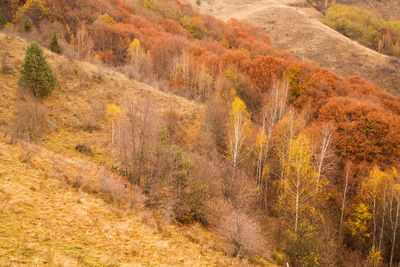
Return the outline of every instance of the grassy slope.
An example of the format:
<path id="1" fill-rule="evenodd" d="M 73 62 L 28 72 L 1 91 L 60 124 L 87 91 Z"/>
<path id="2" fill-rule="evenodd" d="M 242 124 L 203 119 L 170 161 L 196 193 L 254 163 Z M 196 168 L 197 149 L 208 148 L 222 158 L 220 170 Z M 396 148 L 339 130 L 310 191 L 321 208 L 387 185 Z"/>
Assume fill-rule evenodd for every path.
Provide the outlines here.
<path id="1" fill-rule="evenodd" d="M 0 265 L 22 265 L 31 266 L 44 264 L 70 266 L 141 266 L 180 265 L 191 266 L 236 265 L 244 263 L 225 256 L 219 249 L 220 240 L 199 225 L 184 227 L 169 225 L 160 226 L 158 217 L 150 216 L 139 205 L 134 209 L 108 201 L 106 196 L 98 191 L 82 190 L 86 187 L 73 188 L 74 180 L 83 181 L 90 189 L 99 185 L 99 173 L 102 169 L 103 155 L 109 151 L 109 124 L 101 118 L 96 122 L 99 128 L 91 133 L 77 126 L 85 120 L 92 104 L 97 102 L 104 106 L 109 103 L 121 105 L 128 94 L 136 101 L 151 98 L 160 115 L 172 108 L 179 116 L 179 122 L 184 126 L 192 124 L 199 119 L 204 109 L 201 105 L 183 98 L 166 94 L 148 86 L 129 79 L 120 73 L 83 62 L 69 60 L 63 56 L 56 55 L 46 50 L 45 53 L 58 76 L 59 86 L 45 102 L 49 121 L 56 125 L 56 130 L 46 132 L 45 137 L 37 147 L 27 149 L 21 144 L 8 145 L 4 137 L 0 137 Z M 0 72 L 0 126 L 6 126 L 10 121 L 17 92 L 18 70 L 24 56 L 27 42 L 20 38 L 10 36 L 0 32 L 0 57 L 7 53 L 7 65 L 12 69 L 6 74 Z M 95 151 L 95 157 L 86 156 L 75 151 L 74 146 L 83 141 Z M 31 160 L 27 161 L 26 152 L 30 150 L 37 151 Z"/>
<path id="2" fill-rule="evenodd" d="M 263 0 L 259 1 L 253 0 L 202 0 L 201 5 L 197 7 L 204 13 L 208 13 L 221 19 L 236 18 L 240 20 L 245 20 L 266 30 L 273 44 L 279 48 L 288 51 L 301 60 L 313 63 L 345 77 L 357 75 L 366 79 L 393 93 L 400 93 L 400 59 L 386 56 L 365 47 L 335 31 L 321 22 L 322 15 L 313 8 L 307 8 L 306 0 Z M 184 0 L 196 7 L 195 0 Z"/>
<path id="3" fill-rule="evenodd" d="M 214 236 L 197 225 L 187 228 L 181 228 L 174 226 L 165 226 L 161 232 L 150 222 L 145 223 L 138 211 L 133 211 L 105 202 L 102 198 L 71 187 L 60 176 L 53 174 L 53 162 L 60 156 L 43 148 L 35 155 L 31 162 L 23 162 L 21 145 L 8 145 L 1 140 L 0 145 L 0 265 L 23 264 L 28 266 L 41 265 L 45 263 L 68 266 L 99 265 L 168 265 L 225 265 L 232 261 L 213 248 Z M 60 168 L 68 171 L 68 176 L 73 173 L 69 158 Z M 92 169 L 96 166 L 86 167 Z M 90 163 L 83 161 L 85 165 Z"/>

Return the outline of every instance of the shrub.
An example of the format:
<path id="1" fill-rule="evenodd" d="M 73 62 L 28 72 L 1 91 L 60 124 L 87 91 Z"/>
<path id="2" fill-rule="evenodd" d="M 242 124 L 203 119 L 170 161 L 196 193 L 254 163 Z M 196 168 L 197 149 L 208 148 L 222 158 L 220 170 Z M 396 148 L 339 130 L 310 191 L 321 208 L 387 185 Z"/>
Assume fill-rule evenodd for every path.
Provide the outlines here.
<path id="1" fill-rule="evenodd" d="M 24 61 L 20 70 L 20 74 L 19 85 L 30 90 L 37 97 L 43 97 L 49 95 L 54 88 L 57 84 L 56 77 L 47 61 L 42 49 L 40 47 L 38 43 L 34 42 L 28 46 L 26 52 L 26 56 Z"/>
<path id="2" fill-rule="evenodd" d="M 32 30 L 33 26 L 31 19 L 27 17 L 27 18 L 24 19 L 23 23 L 23 27 L 25 32 L 30 32 Z"/>
<path id="3" fill-rule="evenodd" d="M 53 33 L 51 37 L 51 39 L 49 45 L 49 49 L 53 52 L 60 54 L 61 52 L 61 47 L 60 47 L 56 33 Z"/>
<path id="4" fill-rule="evenodd" d="M 101 15 L 97 18 L 102 21 L 104 21 L 107 25 L 111 25 L 110 26 L 115 24 L 115 22 L 112 17 L 110 17 L 107 13 L 102 15 Z"/>
<path id="5" fill-rule="evenodd" d="M 318 243 L 318 233 L 316 227 L 312 225 L 305 222 L 299 223 L 299 228 L 297 232 L 290 230 L 285 231 L 284 240 L 285 238 L 284 244 L 283 251 L 287 256 L 291 265 L 296 266 L 319 266 Z"/>
<path id="6" fill-rule="evenodd" d="M 7 24 L 7 19 L 2 9 L 0 7 L 0 28 L 1 28 Z"/>
<path id="7" fill-rule="evenodd" d="M 261 230 L 259 225 L 256 220 L 255 220 L 244 212 L 235 209 L 223 217 L 218 227 L 219 232 L 228 240 L 231 245 L 231 255 L 234 257 L 238 256 L 251 255 L 256 253 L 260 251 L 263 246 L 263 241 L 261 237 Z"/>
<path id="8" fill-rule="evenodd" d="M 302 95 L 305 90 L 305 89 L 301 82 L 301 79 L 303 75 L 303 71 L 300 64 L 294 64 L 290 66 L 289 66 L 284 73 L 284 77 L 288 78 L 290 91 L 291 101 L 295 100 Z"/>
<path id="9" fill-rule="evenodd" d="M 203 20 L 201 18 L 197 17 L 192 18 L 186 16 L 180 20 L 181 25 L 189 31 L 194 38 L 198 39 L 202 39 L 206 34 L 207 29 L 205 28 L 205 24 Z"/>
<path id="10" fill-rule="evenodd" d="M 91 155 L 93 154 L 92 149 L 87 145 L 83 143 L 79 144 L 75 146 L 75 150 L 81 153 Z"/>
<path id="11" fill-rule="evenodd" d="M 28 93 L 21 96 L 16 103 L 14 112 L 15 116 L 13 121 L 12 121 L 9 129 L 11 138 L 10 143 L 23 140 L 28 141 L 38 141 L 41 136 L 45 126 L 46 109 L 32 96 Z"/>

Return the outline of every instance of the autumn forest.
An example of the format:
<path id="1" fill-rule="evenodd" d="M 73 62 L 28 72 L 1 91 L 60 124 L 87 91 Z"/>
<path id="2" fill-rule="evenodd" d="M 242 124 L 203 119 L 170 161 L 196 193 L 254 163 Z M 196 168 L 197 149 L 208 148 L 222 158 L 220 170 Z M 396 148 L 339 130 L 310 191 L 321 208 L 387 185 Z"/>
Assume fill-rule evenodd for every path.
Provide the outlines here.
<path id="1" fill-rule="evenodd" d="M 157 104 L 151 99 L 135 101 L 127 96 L 123 102 L 105 101 L 83 131 L 94 135 L 106 129 L 107 140 L 106 151 L 99 156 L 85 143 L 74 149 L 105 167 L 113 174 L 128 181 L 146 196 L 145 206 L 172 218 L 174 224 L 187 225 L 198 223 L 225 239 L 224 253 L 231 257 L 247 259 L 251 264 L 263 265 L 264 260 L 283 266 L 400 266 L 400 98 L 357 76 L 343 78 L 318 66 L 298 60 L 292 55 L 273 46 L 264 29 L 233 19 L 224 22 L 209 15 L 198 13 L 194 7 L 176 0 L 0 0 L 0 26 L 5 33 L 22 37 L 34 44 L 27 49 L 25 61 L 20 68 L 19 87 L 31 89 L 30 94 L 24 93 L 21 99 L 33 107 L 30 112 L 14 106 L 14 116 L 30 123 L 28 128 L 11 121 L 0 121 L 9 143 L 27 142 L 42 145 L 49 129 L 40 125 L 40 119 L 54 92 L 58 90 L 56 81 L 49 79 L 45 85 L 33 87 L 29 75 L 29 54 L 42 54 L 40 46 L 66 57 L 106 67 L 122 73 L 130 78 L 150 85 L 163 92 L 195 102 L 199 109 L 194 116 L 182 114 L 171 105 L 160 114 L 155 111 Z M 331 7 L 325 20 L 338 28 L 336 14 L 341 12 Z M 397 46 L 384 47 L 378 48 L 397 55 Z M 102 121 L 108 126 L 97 127 L 96 120 Z M 57 79 L 50 70 L 45 69 L 48 76 Z"/>

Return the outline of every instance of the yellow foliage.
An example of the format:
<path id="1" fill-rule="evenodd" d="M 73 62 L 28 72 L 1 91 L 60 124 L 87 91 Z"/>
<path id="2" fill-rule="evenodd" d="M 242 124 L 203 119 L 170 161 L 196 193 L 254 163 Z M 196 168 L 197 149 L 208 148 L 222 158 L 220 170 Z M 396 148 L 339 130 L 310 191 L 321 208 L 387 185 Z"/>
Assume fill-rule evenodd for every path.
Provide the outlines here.
<path id="1" fill-rule="evenodd" d="M 131 43 L 129 47 L 129 48 L 133 49 L 131 48 L 136 48 L 141 47 L 141 44 L 139 40 L 135 38 Z"/>
<path id="2" fill-rule="evenodd" d="M 231 115 L 233 117 L 235 117 L 239 115 L 243 115 L 245 118 L 250 119 L 250 115 L 247 111 L 247 108 L 245 103 L 240 98 L 236 96 L 232 104 Z"/>
<path id="3" fill-rule="evenodd" d="M 229 153 L 232 158 L 234 167 L 238 164 L 239 158 L 243 149 L 242 147 L 246 138 L 250 133 L 251 128 L 250 127 L 250 115 L 247 111 L 246 104 L 237 96 L 235 96 L 231 108 L 230 115 L 230 119 L 228 123 L 229 128 L 228 141 Z"/>
<path id="4" fill-rule="evenodd" d="M 312 163 L 313 153 L 310 140 L 303 134 L 299 134 L 299 136 L 293 141 L 288 150 L 283 163 L 284 171 L 284 177 L 280 185 L 282 189 L 278 203 L 285 206 L 285 211 L 290 217 L 295 216 L 299 218 L 303 213 L 314 218 L 320 218 L 320 214 L 316 214 L 316 211 L 312 205 L 312 200 L 315 193 L 315 189 L 318 175 Z M 296 200 L 299 205 L 296 211 Z"/>
<path id="5" fill-rule="evenodd" d="M 314 168 L 312 164 L 312 158 L 313 156 L 311 144 L 309 138 L 302 134 L 300 134 L 294 141 L 290 150 L 289 151 L 289 159 L 291 160 L 286 161 L 285 166 L 286 174 L 290 177 L 291 175 L 300 176 L 301 179 L 306 179 L 308 184 L 316 184 L 316 179 L 318 175 Z"/>
<path id="6" fill-rule="evenodd" d="M 231 48 L 231 44 L 230 46 L 229 41 L 224 38 L 223 38 L 221 42 L 223 47 L 227 48 L 225 49 L 230 49 Z"/>
<path id="7" fill-rule="evenodd" d="M 104 14 L 99 16 L 98 19 L 104 21 L 107 25 L 111 25 L 110 26 L 115 24 L 115 22 L 112 17 L 111 17 L 106 13 Z"/>
<path id="8" fill-rule="evenodd" d="M 73 42 L 75 38 L 73 33 L 71 29 L 68 24 L 64 27 L 66 28 L 66 33 L 68 34 L 70 42 L 72 43 Z"/>
<path id="9" fill-rule="evenodd" d="M 36 12 L 39 11 L 43 14 L 41 15 L 47 15 L 50 13 L 50 9 L 46 6 L 46 1 L 44 0 L 27 0 L 22 9 L 24 13 L 31 11 L 29 10 L 36 11 Z"/>
<path id="10" fill-rule="evenodd" d="M 368 230 L 368 225 L 372 217 L 371 213 L 369 211 L 369 207 L 363 203 L 360 203 L 356 208 L 352 217 L 348 220 L 348 224 L 349 228 L 351 231 L 353 236 L 358 236 L 362 238 L 370 237 L 369 228 Z"/>
<path id="11" fill-rule="evenodd" d="M 192 18 L 186 16 L 181 19 L 180 20 L 180 24 L 190 32 L 192 36 L 198 39 L 202 39 L 205 35 L 207 30 L 204 22 L 201 18 L 197 17 Z"/>
<path id="12" fill-rule="evenodd" d="M 368 263 L 369 263 L 373 266 L 380 266 L 382 264 L 383 260 L 381 251 L 376 249 L 375 245 L 373 245 L 368 255 L 367 259 Z"/>
<path id="13" fill-rule="evenodd" d="M 143 58 L 144 54 L 145 54 L 141 46 L 140 40 L 139 40 L 135 38 L 130 44 L 127 51 L 127 55 L 130 59 L 131 63 L 136 65 L 137 68 Z"/>
<path id="14" fill-rule="evenodd" d="M 106 119 L 112 120 L 113 121 L 117 119 L 121 113 L 121 112 L 120 108 L 112 104 L 108 104 L 106 108 L 105 115 Z"/>

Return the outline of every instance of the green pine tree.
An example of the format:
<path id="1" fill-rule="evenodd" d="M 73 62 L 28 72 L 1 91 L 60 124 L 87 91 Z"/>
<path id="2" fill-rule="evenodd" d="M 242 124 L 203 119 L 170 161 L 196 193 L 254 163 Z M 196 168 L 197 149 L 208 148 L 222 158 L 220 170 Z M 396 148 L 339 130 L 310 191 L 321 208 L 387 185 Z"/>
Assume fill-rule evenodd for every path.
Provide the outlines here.
<path id="1" fill-rule="evenodd" d="M 49 48 L 52 52 L 59 53 L 60 55 L 61 51 L 61 47 L 60 47 L 56 33 L 53 33 L 49 44 Z"/>
<path id="2" fill-rule="evenodd" d="M 25 59 L 22 65 L 20 70 L 20 74 L 19 85 L 30 90 L 37 97 L 43 97 L 49 95 L 54 88 L 57 84 L 56 77 L 47 61 L 42 49 L 40 47 L 38 43 L 34 42 L 27 47 Z"/>
<path id="3" fill-rule="evenodd" d="M 7 24 L 7 19 L 2 9 L 0 7 L 0 28 L 1 28 L 5 25 Z"/>

